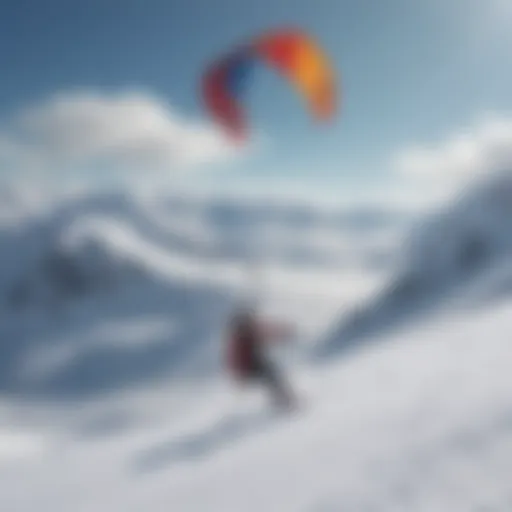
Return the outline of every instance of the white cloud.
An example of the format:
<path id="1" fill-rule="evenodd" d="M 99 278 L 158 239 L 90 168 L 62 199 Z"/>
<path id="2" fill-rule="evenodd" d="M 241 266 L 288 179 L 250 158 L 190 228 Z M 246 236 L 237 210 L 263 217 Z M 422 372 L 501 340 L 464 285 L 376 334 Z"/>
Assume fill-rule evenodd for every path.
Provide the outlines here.
<path id="1" fill-rule="evenodd" d="M 437 146 L 425 147 L 420 146 L 406 149 L 398 154 L 393 161 L 393 167 L 402 175 L 413 180 L 420 179 L 426 182 L 448 184 L 455 185 L 472 178 L 506 168 L 512 169 L 512 119 L 486 116 L 464 132 L 455 135 Z"/>
<path id="2" fill-rule="evenodd" d="M 97 165 L 118 171 L 157 171 L 170 172 L 200 165 L 213 164 L 233 157 L 241 151 L 233 145 L 212 125 L 180 118 L 169 105 L 157 97 L 141 92 L 131 91 L 108 95 L 89 91 L 84 91 L 57 95 L 40 104 L 26 109 L 18 114 L 0 133 L 0 163 L 18 170 L 70 170 L 93 167 Z"/>
<path id="3" fill-rule="evenodd" d="M 1 430 L 0 433 L 0 462 L 4 462 L 8 461 L 12 462 L 17 460 L 29 458 L 39 455 L 44 451 L 45 445 L 44 440 L 38 436 L 23 433 L 18 431 L 16 432 Z"/>

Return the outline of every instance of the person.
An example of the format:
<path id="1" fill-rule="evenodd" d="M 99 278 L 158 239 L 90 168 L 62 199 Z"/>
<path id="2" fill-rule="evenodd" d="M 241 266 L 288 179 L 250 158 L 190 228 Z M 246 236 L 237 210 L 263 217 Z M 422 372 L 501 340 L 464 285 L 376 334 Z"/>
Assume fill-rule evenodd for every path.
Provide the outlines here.
<path id="1" fill-rule="evenodd" d="M 290 408 L 294 406 L 296 402 L 294 397 L 281 372 L 267 354 L 266 346 L 271 342 L 282 339 L 290 334 L 290 329 L 285 326 L 260 322 L 253 311 L 243 310 L 233 316 L 228 337 L 228 366 L 234 379 L 240 383 L 259 382 L 266 386 L 276 406 Z"/>

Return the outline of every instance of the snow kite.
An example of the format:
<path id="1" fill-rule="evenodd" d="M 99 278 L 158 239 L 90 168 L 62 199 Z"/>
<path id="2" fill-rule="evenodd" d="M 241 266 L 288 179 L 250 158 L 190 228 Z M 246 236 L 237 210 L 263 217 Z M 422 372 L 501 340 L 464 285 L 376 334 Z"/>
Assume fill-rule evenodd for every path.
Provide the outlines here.
<path id="1" fill-rule="evenodd" d="M 212 118 L 233 138 L 240 141 L 246 137 L 247 131 L 245 114 L 241 100 L 245 93 L 254 68 L 262 63 L 274 68 L 290 81 L 304 98 L 309 111 L 314 119 L 323 122 L 330 120 L 334 115 L 336 108 L 336 91 L 334 74 L 330 61 L 317 42 L 302 30 L 296 29 L 280 29 L 265 33 L 240 46 L 213 62 L 204 75 L 202 83 L 202 94 L 205 105 Z"/>

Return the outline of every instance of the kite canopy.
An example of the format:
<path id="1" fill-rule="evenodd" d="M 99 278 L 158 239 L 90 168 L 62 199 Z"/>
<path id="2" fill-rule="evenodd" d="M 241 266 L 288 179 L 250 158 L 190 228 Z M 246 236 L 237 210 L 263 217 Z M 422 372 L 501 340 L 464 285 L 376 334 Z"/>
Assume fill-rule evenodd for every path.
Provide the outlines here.
<path id="1" fill-rule="evenodd" d="M 241 101 L 249 83 L 251 73 L 256 66 L 263 62 L 276 69 L 293 84 L 302 95 L 312 116 L 319 121 L 326 121 L 334 115 L 336 104 L 336 90 L 333 70 L 328 59 L 320 47 L 309 35 L 298 29 L 288 29 L 268 32 L 237 48 L 213 63 L 203 77 L 203 96 L 206 107 L 215 120 L 235 139 L 244 139 L 247 131 L 243 106 Z"/>

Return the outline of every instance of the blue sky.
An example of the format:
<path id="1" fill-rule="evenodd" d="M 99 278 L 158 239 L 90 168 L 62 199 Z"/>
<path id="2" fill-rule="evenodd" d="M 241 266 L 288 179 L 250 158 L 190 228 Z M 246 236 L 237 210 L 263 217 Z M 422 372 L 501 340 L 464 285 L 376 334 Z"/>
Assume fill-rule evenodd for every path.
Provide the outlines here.
<path id="1" fill-rule="evenodd" d="M 298 24 L 317 36 L 334 62 L 341 83 L 342 109 L 335 126 L 320 130 L 312 126 L 300 101 L 288 85 L 263 69 L 253 83 L 247 103 L 254 129 L 263 131 L 271 143 L 235 165 L 226 163 L 227 171 L 245 174 L 289 176 L 294 179 L 342 175 L 370 182 L 385 179 L 384 170 L 393 153 L 414 144 L 436 142 L 469 123 L 484 111 L 505 112 L 512 110 L 512 73 L 511 62 L 512 39 L 506 28 L 512 20 L 512 12 L 506 0 L 385 0 L 260 0 L 252 2 L 237 0 L 89 0 L 85 3 L 77 0 L 3 1 L 0 23 L 0 62 L 4 71 L 0 85 L 0 114 L 4 121 L 29 105 L 36 104 L 55 93 L 86 89 L 113 94 L 127 88 L 140 88 L 170 103 L 179 115 L 199 120 L 205 115 L 197 93 L 199 76 L 208 62 L 231 45 L 266 28 L 284 24 Z"/>

